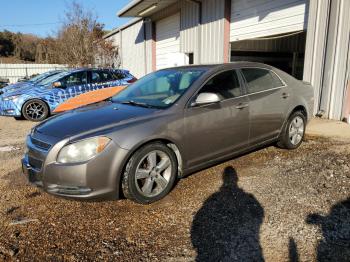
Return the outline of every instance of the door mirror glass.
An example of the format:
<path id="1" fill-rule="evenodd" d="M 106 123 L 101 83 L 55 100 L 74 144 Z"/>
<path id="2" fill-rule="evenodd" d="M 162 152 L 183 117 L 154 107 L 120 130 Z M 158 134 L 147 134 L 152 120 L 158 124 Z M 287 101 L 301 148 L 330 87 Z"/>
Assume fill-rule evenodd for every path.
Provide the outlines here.
<path id="1" fill-rule="evenodd" d="M 53 82 L 52 87 L 55 88 L 61 88 L 62 87 L 62 83 L 59 81 L 55 81 L 57 82 Z"/>
<path id="2" fill-rule="evenodd" d="M 215 93 L 211 93 L 203 92 L 205 93 L 200 93 L 193 104 L 192 105 L 192 106 L 201 105 L 217 103 L 221 101 L 220 97 L 216 94 Z"/>

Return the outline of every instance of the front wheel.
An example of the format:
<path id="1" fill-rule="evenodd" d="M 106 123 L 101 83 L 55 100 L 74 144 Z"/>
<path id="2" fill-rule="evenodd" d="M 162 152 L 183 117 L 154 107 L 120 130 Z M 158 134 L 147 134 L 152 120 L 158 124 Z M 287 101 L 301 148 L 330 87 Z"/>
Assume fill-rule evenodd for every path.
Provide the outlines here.
<path id="1" fill-rule="evenodd" d="M 292 113 L 287 122 L 283 130 L 282 131 L 278 145 L 279 146 L 286 149 L 294 149 L 298 148 L 301 144 L 305 136 L 306 118 L 302 112 L 298 111 L 293 113 Z"/>
<path id="2" fill-rule="evenodd" d="M 143 147 L 136 151 L 127 164 L 122 179 L 122 187 L 125 197 L 141 204 L 148 204 L 161 199 L 169 193 L 173 186 L 177 175 L 177 159 L 175 153 L 167 146 L 161 143 L 152 143 Z"/>
<path id="3" fill-rule="evenodd" d="M 21 121 L 26 119 L 22 116 L 18 116 L 20 117 L 15 117 L 13 118 L 17 121 Z"/>
<path id="4" fill-rule="evenodd" d="M 49 116 L 49 109 L 46 103 L 41 100 L 37 99 L 32 100 L 28 101 L 23 105 L 22 111 L 23 117 L 26 119 L 30 121 L 37 122 L 41 121 L 45 119 Z"/>

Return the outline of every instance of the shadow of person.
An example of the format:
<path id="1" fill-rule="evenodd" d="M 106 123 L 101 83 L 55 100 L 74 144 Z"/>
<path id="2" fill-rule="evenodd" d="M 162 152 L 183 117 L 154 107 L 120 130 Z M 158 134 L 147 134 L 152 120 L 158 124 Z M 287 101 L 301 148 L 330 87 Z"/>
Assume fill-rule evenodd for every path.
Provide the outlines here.
<path id="1" fill-rule="evenodd" d="M 202 207 L 196 214 L 193 220 L 191 232 L 191 237 L 192 243 L 197 252 L 197 261 L 264 261 L 261 247 L 259 243 L 259 230 L 264 218 L 264 211 L 262 207 L 253 195 L 245 192 L 237 186 L 238 178 L 235 169 L 231 167 L 226 167 L 223 176 L 223 184 L 219 192 L 215 193 L 206 200 Z"/>
<path id="2" fill-rule="evenodd" d="M 328 216 L 322 216 L 318 214 L 312 214 L 308 215 L 306 222 L 309 224 L 317 225 L 321 227 L 323 238 L 319 243 L 317 249 L 317 261 L 334 261 L 341 262 L 350 261 L 350 197 L 346 200 L 338 203 L 332 207 L 330 212 Z"/>

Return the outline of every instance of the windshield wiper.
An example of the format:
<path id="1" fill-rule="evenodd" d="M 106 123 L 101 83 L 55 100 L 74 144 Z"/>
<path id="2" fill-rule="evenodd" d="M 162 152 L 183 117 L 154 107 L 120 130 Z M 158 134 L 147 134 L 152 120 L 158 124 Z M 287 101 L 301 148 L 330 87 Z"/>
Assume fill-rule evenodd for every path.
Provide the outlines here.
<path id="1" fill-rule="evenodd" d="M 137 102 L 133 100 L 129 100 L 120 102 L 122 104 L 126 104 L 130 105 L 143 107 L 148 108 L 157 108 L 157 107 L 146 103 L 138 102 Z"/>

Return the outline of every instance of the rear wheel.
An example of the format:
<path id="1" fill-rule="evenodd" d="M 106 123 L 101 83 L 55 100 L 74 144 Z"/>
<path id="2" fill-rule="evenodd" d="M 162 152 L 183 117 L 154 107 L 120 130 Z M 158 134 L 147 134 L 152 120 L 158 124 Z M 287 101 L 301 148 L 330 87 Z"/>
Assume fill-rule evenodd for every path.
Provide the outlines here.
<path id="1" fill-rule="evenodd" d="M 278 142 L 278 146 L 282 148 L 289 149 L 294 149 L 298 148 L 301 144 L 305 136 L 306 118 L 302 112 L 298 111 L 292 113 L 287 122 L 281 134 L 280 141 Z"/>
<path id="2" fill-rule="evenodd" d="M 146 204 L 154 202 L 161 199 L 169 193 L 173 186 L 177 175 L 177 159 L 175 153 L 167 146 L 161 143 L 152 143 L 143 147 L 136 151 L 129 161 L 125 169 L 122 180 L 122 187 L 124 195 L 129 199 L 139 203 Z"/>
<path id="3" fill-rule="evenodd" d="M 24 105 L 22 109 L 22 113 L 25 119 L 29 120 L 30 121 L 37 122 L 41 121 L 45 119 L 49 116 L 49 109 L 46 103 L 41 100 L 37 99 L 27 101 Z"/>

